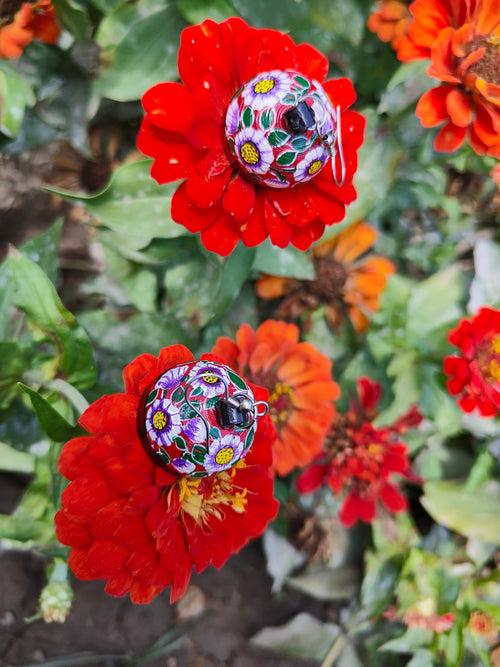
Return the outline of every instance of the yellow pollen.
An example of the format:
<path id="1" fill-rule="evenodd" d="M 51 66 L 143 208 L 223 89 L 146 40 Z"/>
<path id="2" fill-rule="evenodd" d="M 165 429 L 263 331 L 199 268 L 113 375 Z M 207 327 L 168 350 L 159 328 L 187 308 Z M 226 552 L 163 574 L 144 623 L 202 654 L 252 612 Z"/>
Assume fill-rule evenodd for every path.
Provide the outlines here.
<path id="1" fill-rule="evenodd" d="M 496 382 L 500 382 L 500 363 L 495 359 L 489 363 L 488 368 L 488 373 L 489 377 L 493 379 Z"/>
<path id="2" fill-rule="evenodd" d="M 371 443 L 368 447 L 368 453 L 370 456 L 377 457 L 382 453 L 383 449 L 383 447 L 379 444 L 375 443 Z"/>
<path id="3" fill-rule="evenodd" d="M 233 448 L 229 447 L 224 447 L 218 451 L 215 457 L 215 460 L 218 465 L 225 465 L 231 461 L 234 457 L 234 452 Z"/>
<path id="4" fill-rule="evenodd" d="M 313 175 L 317 173 L 321 168 L 323 164 L 320 159 L 313 161 L 307 170 L 309 175 Z"/>
<path id="5" fill-rule="evenodd" d="M 277 382 L 269 398 L 270 403 L 274 403 L 283 395 L 290 395 L 293 393 L 293 389 L 289 386 L 279 382 Z"/>
<path id="6" fill-rule="evenodd" d="M 496 354 L 500 354 L 500 335 L 496 335 L 498 336 L 494 336 L 491 342 L 491 351 Z"/>
<path id="7" fill-rule="evenodd" d="M 259 163 L 260 154 L 257 148 L 253 142 L 247 141 L 241 146 L 240 153 L 241 157 L 245 163 L 252 165 Z"/>
<path id="8" fill-rule="evenodd" d="M 263 79 L 258 82 L 254 85 L 254 92 L 258 94 L 265 94 L 269 92 L 274 88 L 276 84 L 275 80 L 271 78 L 266 78 L 268 79 Z"/>
<path id="9" fill-rule="evenodd" d="M 219 377 L 217 375 L 213 374 L 205 374 L 201 376 L 205 383 L 210 384 L 215 384 L 219 381 Z"/>
<path id="10" fill-rule="evenodd" d="M 156 430 L 161 430 L 165 428 L 167 424 L 168 420 L 166 413 L 161 410 L 159 410 L 154 414 L 153 419 L 153 425 Z"/>

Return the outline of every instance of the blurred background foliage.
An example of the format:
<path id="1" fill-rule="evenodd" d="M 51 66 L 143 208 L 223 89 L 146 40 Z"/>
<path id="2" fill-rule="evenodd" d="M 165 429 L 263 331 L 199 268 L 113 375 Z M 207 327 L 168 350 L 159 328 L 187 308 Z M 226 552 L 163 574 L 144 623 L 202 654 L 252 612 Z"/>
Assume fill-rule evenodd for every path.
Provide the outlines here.
<path id="1" fill-rule="evenodd" d="M 483 610 L 499 622 L 498 572 L 495 567 L 500 526 L 500 493 L 498 481 L 499 427 L 494 421 L 464 415 L 446 392 L 441 359 L 451 351 L 445 334 L 459 319 L 482 305 L 500 306 L 499 196 L 489 175 L 493 162 L 464 148 L 451 157 L 432 151 L 433 132 L 421 127 L 414 114 L 415 101 L 432 83 L 420 62 L 401 65 L 388 45 L 382 43 L 365 28 L 371 5 L 364 0 L 136 0 L 58 0 L 54 3 L 64 30 L 57 46 L 32 42 L 19 60 L 0 60 L 0 149 L 7 161 L 53 146 L 50 169 L 43 171 L 44 188 L 63 216 L 44 222 L 44 230 L 11 250 L 0 266 L 0 470 L 29 475 L 30 482 L 13 514 L 0 515 L 0 536 L 3 547 L 37 550 L 50 559 L 64 559 L 65 551 L 55 540 L 51 521 L 63 486 L 55 466 L 62 442 L 80 432 L 75 420 L 91 399 L 121 388 L 121 368 L 135 356 L 180 341 L 199 353 L 210 348 L 218 335 L 232 335 L 242 321 L 255 325 L 274 314 L 278 303 L 258 300 L 253 283 L 263 272 L 304 281 L 315 277 L 311 254 L 264 244 L 255 249 L 240 247 L 225 261 L 209 253 L 168 216 L 173 186 L 158 186 L 149 176 L 149 163 L 136 152 L 134 142 L 141 116 L 140 96 L 152 83 L 176 78 L 179 32 L 190 23 L 239 15 L 252 24 L 288 30 L 296 41 L 308 41 L 329 55 L 331 76 L 352 77 L 358 92 L 357 106 L 369 121 L 355 181 L 359 197 L 348 209 L 345 221 L 326 230 L 329 237 L 363 219 L 379 230 L 375 251 L 397 264 L 366 334 L 356 334 L 347 319 L 333 331 L 325 321 L 321 309 L 301 321 L 304 336 L 334 360 L 334 376 L 342 388 L 341 409 L 360 375 L 369 375 L 383 384 L 383 408 L 377 423 L 390 423 L 417 402 L 426 421 L 408 436 L 416 472 L 423 480 L 421 497 L 412 486 L 410 515 L 377 519 L 371 532 L 361 526 L 347 533 L 336 521 L 338 506 L 333 498 L 298 499 L 289 481 L 277 481 L 277 495 L 316 525 L 330 526 L 320 534 L 332 544 L 329 563 L 311 563 L 293 540 L 293 525 L 284 511 L 264 539 L 264 549 L 276 592 L 285 584 L 336 607 L 335 623 L 304 610 L 283 627 L 262 629 L 253 639 L 261 647 L 344 667 L 406 664 L 412 667 L 493 665 L 491 640 L 470 631 L 471 612 Z M 397 605 L 398 618 L 427 605 L 435 615 L 454 614 L 455 622 L 450 632 L 409 628 L 386 613 Z M 63 226 L 83 229 L 83 258 L 59 257 Z"/>

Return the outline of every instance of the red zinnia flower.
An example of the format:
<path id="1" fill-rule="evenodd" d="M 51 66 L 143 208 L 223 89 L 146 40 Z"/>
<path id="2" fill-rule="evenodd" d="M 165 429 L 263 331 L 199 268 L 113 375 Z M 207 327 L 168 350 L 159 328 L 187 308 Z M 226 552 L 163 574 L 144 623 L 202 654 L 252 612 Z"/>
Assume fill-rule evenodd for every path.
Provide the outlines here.
<path id="1" fill-rule="evenodd" d="M 37 2 L 7 3 L 7 11 L 0 8 L 0 58 L 18 58 L 23 52 L 27 45 L 36 39 L 49 44 L 57 42 L 60 32 L 55 11 L 50 0 L 38 0 Z M 10 5 L 18 6 L 18 11 L 8 9 Z"/>
<path id="2" fill-rule="evenodd" d="M 186 590 L 193 568 L 199 573 L 209 565 L 221 567 L 230 555 L 238 551 L 252 538 L 260 535 L 277 511 L 278 505 L 273 496 L 273 481 L 271 473 L 271 447 L 275 434 L 269 417 L 261 418 L 254 442 L 246 457 L 231 468 L 201 479 L 174 475 L 156 466 L 146 453 L 137 433 L 136 420 L 140 397 L 168 368 L 193 361 L 193 356 L 184 346 L 176 345 L 162 349 L 158 358 L 143 353 L 124 369 L 125 393 L 104 396 L 91 405 L 80 418 L 79 423 L 90 435 L 75 438 L 64 445 L 59 464 L 60 473 L 71 481 L 62 496 L 62 507 L 55 517 L 58 540 L 71 547 L 68 564 L 80 579 L 105 579 L 107 593 L 118 596 L 129 593 L 133 603 L 148 603 L 166 587 L 171 585 L 171 601 L 178 599 Z M 268 393 L 258 387 L 252 387 L 256 398 L 265 399 Z M 209 354 L 204 359 L 217 360 Z"/>
<path id="3" fill-rule="evenodd" d="M 340 394 L 339 386 L 331 379 L 332 365 L 330 360 L 309 343 L 299 341 L 299 330 L 296 325 L 278 321 L 267 320 L 254 331 L 248 324 L 243 324 L 237 332 L 235 342 L 225 337 L 218 338 L 212 352 L 245 376 L 269 390 L 270 413 L 278 434 L 273 446 L 273 466 L 280 475 L 289 474 L 296 466 L 303 466 L 310 462 L 320 451 L 334 414 L 333 402 Z"/>
<path id="4" fill-rule="evenodd" d="M 415 406 L 391 426 L 376 428 L 371 424 L 376 415 L 376 407 L 381 395 L 381 386 L 368 378 L 359 378 L 358 383 L 358 401 L 352 401 L 348 412 L 337 416 L 326 439 L 325 450 L 309 468 L 296 479 L 299 493 L 311 493 L 326 483 L 335 494 L 346 492 L 338 517 L 345 526 L 351 526 L 359 520 L 370 522 L 374 519 L 379 501 L 391 512 L 398 512 L 407 509 L 407 501 L 397 486 L 390 481 L 393 474 L 398 474 L 410 479 L 411 475 L 406 445 L 398 440 L 398 435 L 410 427 L 418 425 L 422 418 Z"/>
<path id="5" fill-rule="evenodd" d="M 480 309 L 476 315 L 469 319 L 463 319 L 456 328 L 449 332 L 448 338 L 449 342 L 460 350 L 460 354 L 447 356 L 444 361 L 444 369 L 449 378 L 447 382 L 448 389 L 451 394 L 459 396 L 458 402 L 463 411 L 470 413 L 477 408 L 481 415 L 487 417 L 496 415 L 500 409 L 500 311 L 485 307 Z"/>
<path id="6" fill-rule="evenodd" d="M 500 115 L 498 109 L 500 102 L 500 73 L 499 64 L 500 24 L 498 18 L 498 6 L 495 0 L 415 0 L 409 8 L 413 17 L 406 36 L 397 41 L 398 56 L 401 61 L 409 61 L 421 58 L 431 58 L 428 74 L 444 83 L 424 93 L 417 105 L 417 115 L 425 128 L 444 124 L 436 136 L 434 146 L 437 151 L 452 152 L 462 145 L 467 135 L 472 148 L 476 153 L 500 157 Z"/>
<path id="7" fill-rule="evenodd" d="M 276 30 L 251 28 L 240 18 L 232 18 L 218 24 L 210 19 L 182 31 L 178 60 L 181 83 L 161 83 L 147 91 L 142 101 L 146 114 L 138 137 L 138 147 L 145 154 L 154 158 L 151 174 L 159 184 L 184 179 L 174 194 L 171 207 L 172 218 L 193 233 L 199 233 L 206 249 L 228 256 L 240 239 L 246 246 L 256 246 L 269 236 L 272 243 L 283 248 L 290 243 L 303 251 L 321 236 L 326 226 L 343 220 L 346 205 L 357 197 L 352 182 L 357 166 L 356 152 L 363 140 L 364 118 L 349 108 L 356 99 L 354 88 L 347 78 L 324 82 L 329 67 L 327 58 L 307 43 L 296 45 L 290 37 Z M 318 160 L 308 165 L 312 179 L 290 187 L 268 187 L 255 178 L 247 177 L 231 154 L 225 136 L 226 114 L 235 94 L 257 74 L 265 72 L 286 76 L 286 70 L 303 74 L 301 82 L 306 85 L 322 84 L 334 107 L 340 106 L 342 139 L 346 170 L 344 184 L 340 187 L 334 183 L 330 159 L 327 163 Z M 258 139 L 246 141 L 245 161 L 253 165 L 259 158 Z M 267 94 L 275 81 L 264 79 L 254 93 Z M 281 156 L 283 165 L 306 148 L 295 141 L 297 153 L 289 152 Z M 263 123 L 263 127 L 275 122 L 277 116 L 272 108 Z M 265 138 L 263 154 L 270 161 L 273 150 Z M 261 138 L 263 133 L 249 127 L 244 131 Z"/>

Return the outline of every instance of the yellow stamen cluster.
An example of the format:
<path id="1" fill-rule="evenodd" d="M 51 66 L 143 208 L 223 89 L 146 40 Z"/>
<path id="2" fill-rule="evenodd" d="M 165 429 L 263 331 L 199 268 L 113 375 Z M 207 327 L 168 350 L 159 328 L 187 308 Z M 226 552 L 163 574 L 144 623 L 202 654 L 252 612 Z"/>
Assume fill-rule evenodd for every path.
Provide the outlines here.
<path id="1" fill-rule="evenodd" d="M 289 409 L 280 409 L 276 405 L 281 397 L 289 398 L 293 393 L 293 388 L 280 382 L 276 382 L 273 390 L 269 397 L 270 413 L 273 420 L 276 424 L 281 424 L 287 421 L 289 417 Z"/>
<path id="2" fill-rule="evenodd" d="M 240 460 L 234 467 L 227 471 L 217 473 L 214 477 L 209 496 L 203 492 L 203 488 L 206 484 L 206 479 L 183 477 L 177 482 L 181 511 L 192 517 L 198 524 L 205 524 L 211 516 L 220 520 L 224 520 L 224 508 L 229 508 L 238 513 L 242 513 L 246 511 L 248 489 L 244 488 L 237 488 L 234 484 L 234 478 L 238 469 L 243 468 L 246 464 Z"/>
<path id="3" fill-rule="evenodd" d="M 266 78 L 268 79 L 263 79 L 254 85 L 254 92 L 258 94 L 265 94 L 271 91 L 275 86 L 275 80 L 271 78 Z"/>
<path id="4" fill-rule="evenodd" d="M 258 150 L 256 146 L 252 142 L 248 141 L 242 144 L 240 149 L 240 153 L 241 157 L 246 164 L 254 165 L 259 162 L 260 155 Z"/>

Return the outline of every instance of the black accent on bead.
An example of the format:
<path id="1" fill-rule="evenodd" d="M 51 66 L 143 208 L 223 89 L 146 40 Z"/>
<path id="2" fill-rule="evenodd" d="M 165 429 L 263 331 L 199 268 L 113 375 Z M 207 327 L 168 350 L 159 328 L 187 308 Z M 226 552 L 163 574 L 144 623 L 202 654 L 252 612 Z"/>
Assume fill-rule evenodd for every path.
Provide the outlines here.
<path id="1" fill-rule="evenodd" d="M 226 400 L 220 399 L 215 408 L 217 419 L 219 424 L 222 428 L 241 427 L 245 428 L 248 424 L 248 412 L 233 405 Z"/>
<path id="2" fill-rule="evenodd" d="M 294 107 L 285 112 L 284 114 L 285 123 L 288 130 L 291 134 L 302 134 L 315 126 L 315 119 L 314 110 L 303 101 L 301 101 Z"/>

